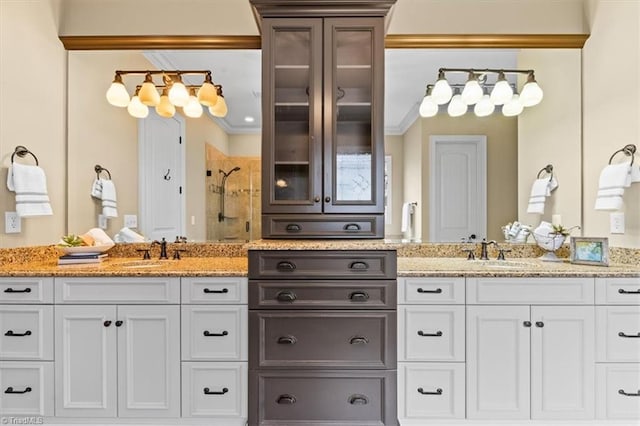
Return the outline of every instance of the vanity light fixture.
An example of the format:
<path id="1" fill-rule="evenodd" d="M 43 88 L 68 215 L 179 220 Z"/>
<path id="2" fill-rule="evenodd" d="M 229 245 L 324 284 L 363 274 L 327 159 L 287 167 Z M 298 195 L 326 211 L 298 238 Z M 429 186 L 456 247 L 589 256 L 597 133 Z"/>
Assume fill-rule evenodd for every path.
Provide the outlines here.
<path id="1" fill-rule="evenodd" d="M 500 106 L 504 116 L 516 116 L 522 112 L 524 108 L 537 105 L 543 98 L 543 92 L 535 79 L 534 70 L 502 69 L 491 69 L 439 68 L 436 84 L 427 84 L 427 91 L 419 108 L 419 112 L 422 117 L 434 117 L 438 111 L 437 105 L 449 104 L 447 110 L 450 116 L 454 117 L 464 115 L 467 109 L 461 106 L 461 102 L 466 106 L 474 105 L 474 111 L 477 116 L 482 117 L 490 115 L 496 110 L 495 106 Z M 507 80 L 506 74 L 527 74 L 527 79 L 519 94 L 516 86 Z M 447 79 L 447 73 L 467 73 L 467 79 L 465 83 L 450 83 Z M 493 74 L 497 75 L 495 81 L 489 84 L 488 77 Z M 462 94 L 457 94 L 459 88 L 462 88 Z"/>
<path id="2" fill-rule="evenodd" d="M 145 118 L 148 114 L 148 107 L 155 107 L 157 113 L 163 117 L 173 117 L 176 107 L 182 107 L 185 115 L 191 118 L 199 118 L 203 112 L 203 105 L 208 107 L 211 114 L 218 117 L 226 116 L 228 109 L 222 94 L 222 86 L 213 83 L 210 70 L 162 70 L 128 71 L 117 70 L 113 81 L 106 94 L 107 99 L 110 104 L 119 107 L 126 107 L 130 115 L 137 118 Z M 144 82 L 136 87 L 134 96 L 130 98 L 129 93 L 123 81 L 124 75 L 133 75 L 144 76 Z M 199 85 L 185 84 L 182 78 L 187 75 L 204 75 L 203 83 Z M 154 80 L 154 75 L 161 75 L 163 84 L 157 84 Z"/>

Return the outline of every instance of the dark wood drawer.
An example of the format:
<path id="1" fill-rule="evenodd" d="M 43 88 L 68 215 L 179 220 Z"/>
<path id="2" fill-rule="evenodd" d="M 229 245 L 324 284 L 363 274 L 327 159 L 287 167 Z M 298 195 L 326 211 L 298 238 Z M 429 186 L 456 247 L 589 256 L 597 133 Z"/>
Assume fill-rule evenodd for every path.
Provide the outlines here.
<path id="1" fill-rule="evenodd" d="M 262 238 L 290 238 L 294 239 L 305 238 L 340 238 L 345 239 L 352 238 L 356 239 L 365 238 L 384 238 L 384 215 L 378 215 L 278 215 L 262 214 Z"/>
<path id="2" fill-rule="evenodd" d="M 397 274 L 396 252 L 392 250 L 365 250 L 361 251 L 311 250 L 290 251 L 274 250 L 249 250 L 249 279 L 271 279 L 275 278 L 298 279 L 312 278 L 328 279 L 355 278 L 378 279 L 395 279 Z"/>
<path id="3" fill-rule="evenodd" d="M 250 327 L 249 345 L 249 362 L 252 368 L 379 368 L 396 368 L 396 313 L 389 311 L 258 311 L 254 311 L 249 314 Z"/>
<path id="4" fill-rule="evenodd" d="M 278 280 L 274 281 L 252 281 L 249 291 L 249 309 L 256 309 L 396 309 L 397 284 L 395 280 L 371 280 L 367 281 L 345 280 L 318 281 L 300 280 Z"/>
<path id="5" fill-rule="evenodd" d="M 397 426 L 395 389 L 396 385 L 396 371 L 291 371 L 250 371 L 249 384 L 249 392 L 253 395 L 261 395 L 261 398 L 249 398 L 249 426 L 261 425 L 336 426 L 358 425 L 363 426 Z"/>

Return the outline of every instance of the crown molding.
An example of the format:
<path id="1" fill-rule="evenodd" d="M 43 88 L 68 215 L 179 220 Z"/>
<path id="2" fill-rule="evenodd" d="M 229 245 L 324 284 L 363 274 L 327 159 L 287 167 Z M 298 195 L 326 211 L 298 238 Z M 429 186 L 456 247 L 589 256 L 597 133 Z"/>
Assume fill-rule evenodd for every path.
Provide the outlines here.
<path id="1" fill-rule="evenodd" d="M 185 35 L 163 36 L 133 36 L 128 36 L 58 36 L 66 50 L 141 50 L 174 49 L 202 50 L 207 49 L 261 49 L 261 36 L 203 36 Z"/>

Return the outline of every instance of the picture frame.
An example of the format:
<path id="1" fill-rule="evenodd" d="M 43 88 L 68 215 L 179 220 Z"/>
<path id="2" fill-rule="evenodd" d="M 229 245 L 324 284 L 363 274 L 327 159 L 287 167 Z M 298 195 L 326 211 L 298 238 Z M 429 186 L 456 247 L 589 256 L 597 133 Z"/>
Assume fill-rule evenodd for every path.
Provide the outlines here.
<path id="1" fill-rule="evenodd" d="M 578 264 L 600 266 L 609 266 L 609 257 L 608 238 L 578 237 L 571 237 L 570 242 L 570 262 L 574 264 Z"/>

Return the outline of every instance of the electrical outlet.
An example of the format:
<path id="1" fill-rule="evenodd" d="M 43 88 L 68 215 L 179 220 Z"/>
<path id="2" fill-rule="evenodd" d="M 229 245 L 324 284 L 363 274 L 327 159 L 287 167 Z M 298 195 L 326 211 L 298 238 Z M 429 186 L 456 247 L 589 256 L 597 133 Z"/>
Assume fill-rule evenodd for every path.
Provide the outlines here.
<path id="1" fill-rule="evenodd" d="M 130 228 L 137 228 L 137 215 L 124 214 L 124 226 Z"/>
<path id="2" fill-rule="evenodd" d="M 16 233 L 21 233 L 21 221 L 19 217 L 16 212 L 5 212 L 5 234 Z"/>
<path id="3" fill-rule="evenodd" d="M 610 234 L 624 234 L 625 230 L 625 220 L 624 213 L 620 212 L 615 213 L 610 213 Z"/>
<path id="4" fill-rule="evenodd" d="M 98 227 L 104 230 L 105 229 L 106 229 L 108 224 L 107 222 L 107 218 L 105 215 L 101 214 L 99 214 L 98 217 Z"/>

